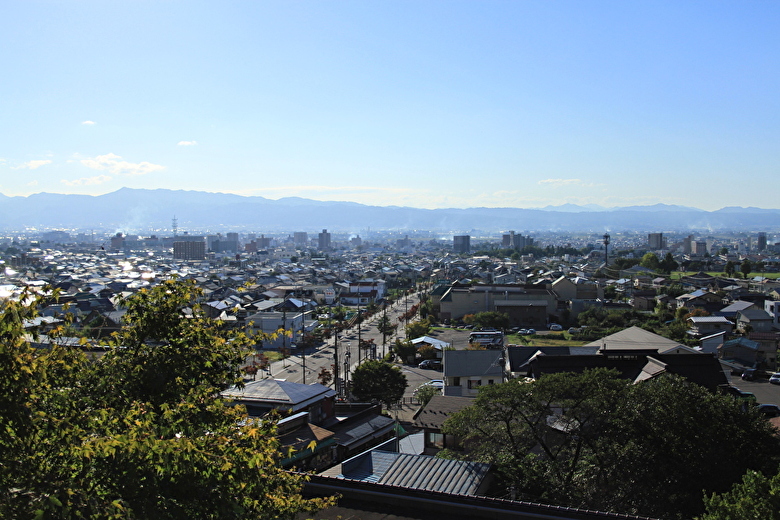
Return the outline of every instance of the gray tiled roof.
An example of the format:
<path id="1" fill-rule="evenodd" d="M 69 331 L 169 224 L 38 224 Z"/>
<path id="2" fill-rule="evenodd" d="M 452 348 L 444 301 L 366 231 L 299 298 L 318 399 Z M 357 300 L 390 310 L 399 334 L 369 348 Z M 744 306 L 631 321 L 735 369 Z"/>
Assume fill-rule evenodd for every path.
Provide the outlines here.
<path id="1" fill-rule="evenodd" d="M 393 454 L 397 458 L 387 469 L 379 482 L 385 484 L 434 491 L 458 494 L 470 495 L 475 493 L 489 469 L 489 465 L 480 463 L 442 459 L 430 456 L 402 454 Z"/>
<path id="2" fill-rule="evenodd" d="M 498 375 L 502 374 L 502 351 L 498 350 L 449 350 L 443 352 L 444 364 L 444 377 L 463 377 L 481 375 Z"/>
<path id="3" fill-rule="evenodd" d="M 305 385 L 298 383 L 266 379 L 264 380 L 248 382 L 243 389 L 232 387 L 222 392 L 222 396 L 240 400 L 252 400 L 291 405 L 302 402 L 315 397 L 328 397 L 336 394 L 333 390 L 320 384 Z"/>

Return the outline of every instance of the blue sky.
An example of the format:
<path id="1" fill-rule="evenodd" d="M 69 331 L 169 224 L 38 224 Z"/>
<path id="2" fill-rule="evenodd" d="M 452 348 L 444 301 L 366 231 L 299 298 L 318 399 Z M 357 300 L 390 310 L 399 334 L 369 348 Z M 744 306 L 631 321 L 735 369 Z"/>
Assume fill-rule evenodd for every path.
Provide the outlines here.
<path id="1" fill-rule="evenodd" d="M 731 205 L 777 208 L 780 173 L 780 4 L 776 2 L 697 2 L 411 1 L 261 2 L 29 0 L 3 3 L 0 28 L 0 194 L 25 195 L 41 192 L 103 194 L 123 187 L 186 189 L 280 198 L 288 196 L 419 207 L 541 207 L 568 203 L 618 206 L 669 203 L 712 210 Z"/>

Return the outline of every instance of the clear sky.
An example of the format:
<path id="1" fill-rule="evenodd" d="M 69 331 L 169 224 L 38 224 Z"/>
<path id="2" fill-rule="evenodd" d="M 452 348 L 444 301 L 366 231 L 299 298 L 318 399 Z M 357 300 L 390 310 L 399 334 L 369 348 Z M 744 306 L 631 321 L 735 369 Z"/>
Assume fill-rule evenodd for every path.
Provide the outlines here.
<path id="1" fill-rule="evenodd" d="M 41 192 L 104 194 L 123 187 L 186 189 L 280 198 L 288 196 L 419 207 L 539 207 L 569 203 L 617 206 L 669 203 L 714 210 L 728 205 L 780 208 L 780 3 L 771 1 L 483 1 L 220 1 L 0 0 L 0 194 L 25 195 Z"/>

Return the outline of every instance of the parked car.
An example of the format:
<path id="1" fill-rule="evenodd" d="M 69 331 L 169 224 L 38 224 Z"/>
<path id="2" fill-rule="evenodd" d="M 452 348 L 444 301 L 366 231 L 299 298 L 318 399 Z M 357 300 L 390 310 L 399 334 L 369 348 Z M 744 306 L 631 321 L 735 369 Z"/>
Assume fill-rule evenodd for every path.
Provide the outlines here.
<path id="1" fill-rule="evenodd" d="M 563 327 L 561 325 L 557 324 L 550 324 L 549 329 L 551 331 L 562 331 L 563 329 Z"/>
<path id="2" fill-rule="evenodd" d="M 718 388 L 720 388 L 722 392 L 733 397 L 738 401 L 756 403 L 757 400 L 754 394 L 750 392 L 741 391 L 739 388 L 733 386 L 727 385 L 722 385 Z"/>
<path id="3" fill-rule="evenodd" d="M 776 417 L 780 416 L 780 406 L 773 404 L 761 404 L 757 406 L 757 410 L 764 415 L 770 418 Z"/>
<path id="4" fill-rule="evenodd" d="M 769 382 L 773 384 L 780 384 L 780 372 L 776 372 L 771 375 L 769 379 Z"/>
<path id="5" fill-rule="evenodd" d="M 414 395 L 417 395 L 421 388 L 430 386 L 439 390 L 439 391 L 443 391 L 444 385 L 444 380 L 431 380 L 426 382 L 421 385 L 415 390 Z"/>
<path id="6" fill-rule="evenodd" d="M 418 366 L 418 368 L 423 369 L 429 369 L 440 370 L 442 369 L 442 365 L 441 361 L 437 360 L 430 359 L 426 359 L 421 362 Z"/>
<path id="7" fill-rule="evenodd" d="M 756 379 L 757 375 L 757 370 L 755 369 L 747 369 L 742 373 L 741 378 L 744 380 L 749 381 L 753 381 Z"/>
<path id="8" fill-rule="evenodd" d="M 576 334 L 581 332 L 581 329 L 579 328 L 574 327 L 570 327 L 567 332 L 570 334 Z"/>
<path id="9" fill-rule="evenodd" d="M 517 333 L 520 335 L 526 335 L 528 334 L 527 329 L 523 328 L 522 328 L 517 331 Z"/>
<path id="10" fill-rule="evenodd" d="M 527 334 L 530 335 L 536 334 L 536 330 L 532 328 L 528 328 L 530 329 L 527 329 Z"/>

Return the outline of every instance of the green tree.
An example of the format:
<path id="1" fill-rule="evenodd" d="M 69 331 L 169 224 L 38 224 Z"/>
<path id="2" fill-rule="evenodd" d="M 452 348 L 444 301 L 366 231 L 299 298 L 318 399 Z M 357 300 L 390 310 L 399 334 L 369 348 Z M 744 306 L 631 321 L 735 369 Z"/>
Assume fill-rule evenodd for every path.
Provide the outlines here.
<path id="1" fill-rule="evenodd" d="M 503 312 L 491 311 L 480 312 L 473 315 L 472 322 L 475 326 L 485 328 L 494 328 L 499 330 L 504 329 L 509 327 L 509 315 Z"/>
<path id="2" fill-rule="evenodd" d="M 426 406 L 433 396 L 441 394 L 441 390 L 431 385 L 421 385 L 417 390 L 415 394 L 416 398 L 419 402 L 421 406 Z"/>
<path id="3" fill-rule="evenodd" d="M 376 325 L 377 329 L 383 336 L 383 344 L 386 337 L 391 335 L 396 331 L 397 325 L 392 323 L 385 313 L 377 321 Z"/>
<path id="4" fill-rule="evenodd" d="M 636 384 L 618 378 L 615 372 L 592 370 L 581 374 L 565 373 L 543 376 L 533 383 L 509 382 L 482 388 L 473 405 L 459 412 L 446 421 L 443 432 L 461 437 L 466 452 L 448 451 L 443 455 L 496 464 L 502 485 L 514 487 L 526 498 L 602 510 L 662 518 L 691 518 L 703 512 L 702 490 L 708 493 L 725 491 L 748 469 L 760 470 L 777 467 L 780 450 L 767 421 L 751 410 L 743 412 L 729 396 L 718 395 L 676 376 L 668 375 Z"/>
<path id="5" fill-rule="evenodd" d="M 405 363 L 413 360 L 416 355 L 416 349 L 415 345 L 411 343 L 411 341 L 407 340 L 401 341 L 403 340 L 397 338 L 395 342 L 394 349 L 394 353 Z"/>
<path id="6" fill-rule="evenodd" d="M 660 263 L 660 268 L 663 272 L 668 274 L 678 269 L 679 265 L 677 261 L 676 261 L 671 253 L 672 252 L 668 252 Z"/>
<path id="7" fill-rule="evenodd" d="M 351 391 L 358 400 L 369 402 L 380 402 L 387 406 L 397 402 L 402 398 L 407 385 L 406 377 L 399 368 L 383 361 L 369 360 L 358 366 L 352 374 L 352 384 Z"/>
<path id="8" fill-rule="evenodd" d="M 79 349 L 54 345 L 48 350 L 31 348 L 22 335 L 21 320 L 33 316 L 40 299 L 29 307 L 7 302 L 0 313 L 0 488 L 0 516 L 7 518 L 247 518 L 292 518 L 299 512 L 316 510 L 331 502 L 302 498 L 302 478 L 282 471 L 277 463 L 280 455 L 274 420 L 249 420 L 244 409 L 227 405 L 218 392 L 232 384 L 240 384 L 245 348 L 252 341 L 242 334 L 221 329 L 193 304 L 199 295 L 193 284 L 170 281 L 126 299 L 126 325 L 112 340 L 105 355 L 93 363 Z M 184 308 L 192 308 L 192 318 L 184 317 Z"/>
<path id="9" fill-rule="evenodd" d="M 654 270 L 658 270 L 660 267 L 660 262 L 656 254 L 651 252 L 647 252 L 641 259 L 640 264 L 643 267 Z"/>
<path id="10" fill-rule="evenodd" d="M 728 260 L 725 265 L 724 267 L 724 271 L 725 273 L 728 277 L 732 277 L 736 271 L 734 262 L 730 260 Z"/>
<path id="11" fill-rule="evenodd" d="M 753 267 L 752 263 L 749 259 L 745 259 L 741 262 L 740 267 L 740 271 L 742 274 L 745 280 L 752 271 Z"/>
<path id="12" fill-rule="evenodd" d="M 735 484 L 730 491 L 720 494 L 714 494 L 704 498 L 706 513 L 700 517 L 700 520 L 738 520 L 749 519 L 780 520 L 780 474 L 768 477 L 759 472 L 750 470 L 744 475 L 741 482 Z"/>
<path id="13" fill-rule="evenodd" d="M 428 320 L 420 320 L 409 323 L 405 328 L 406 337 L 412 339 L 427 335 L 430 331 L 431 326 Z"/>

